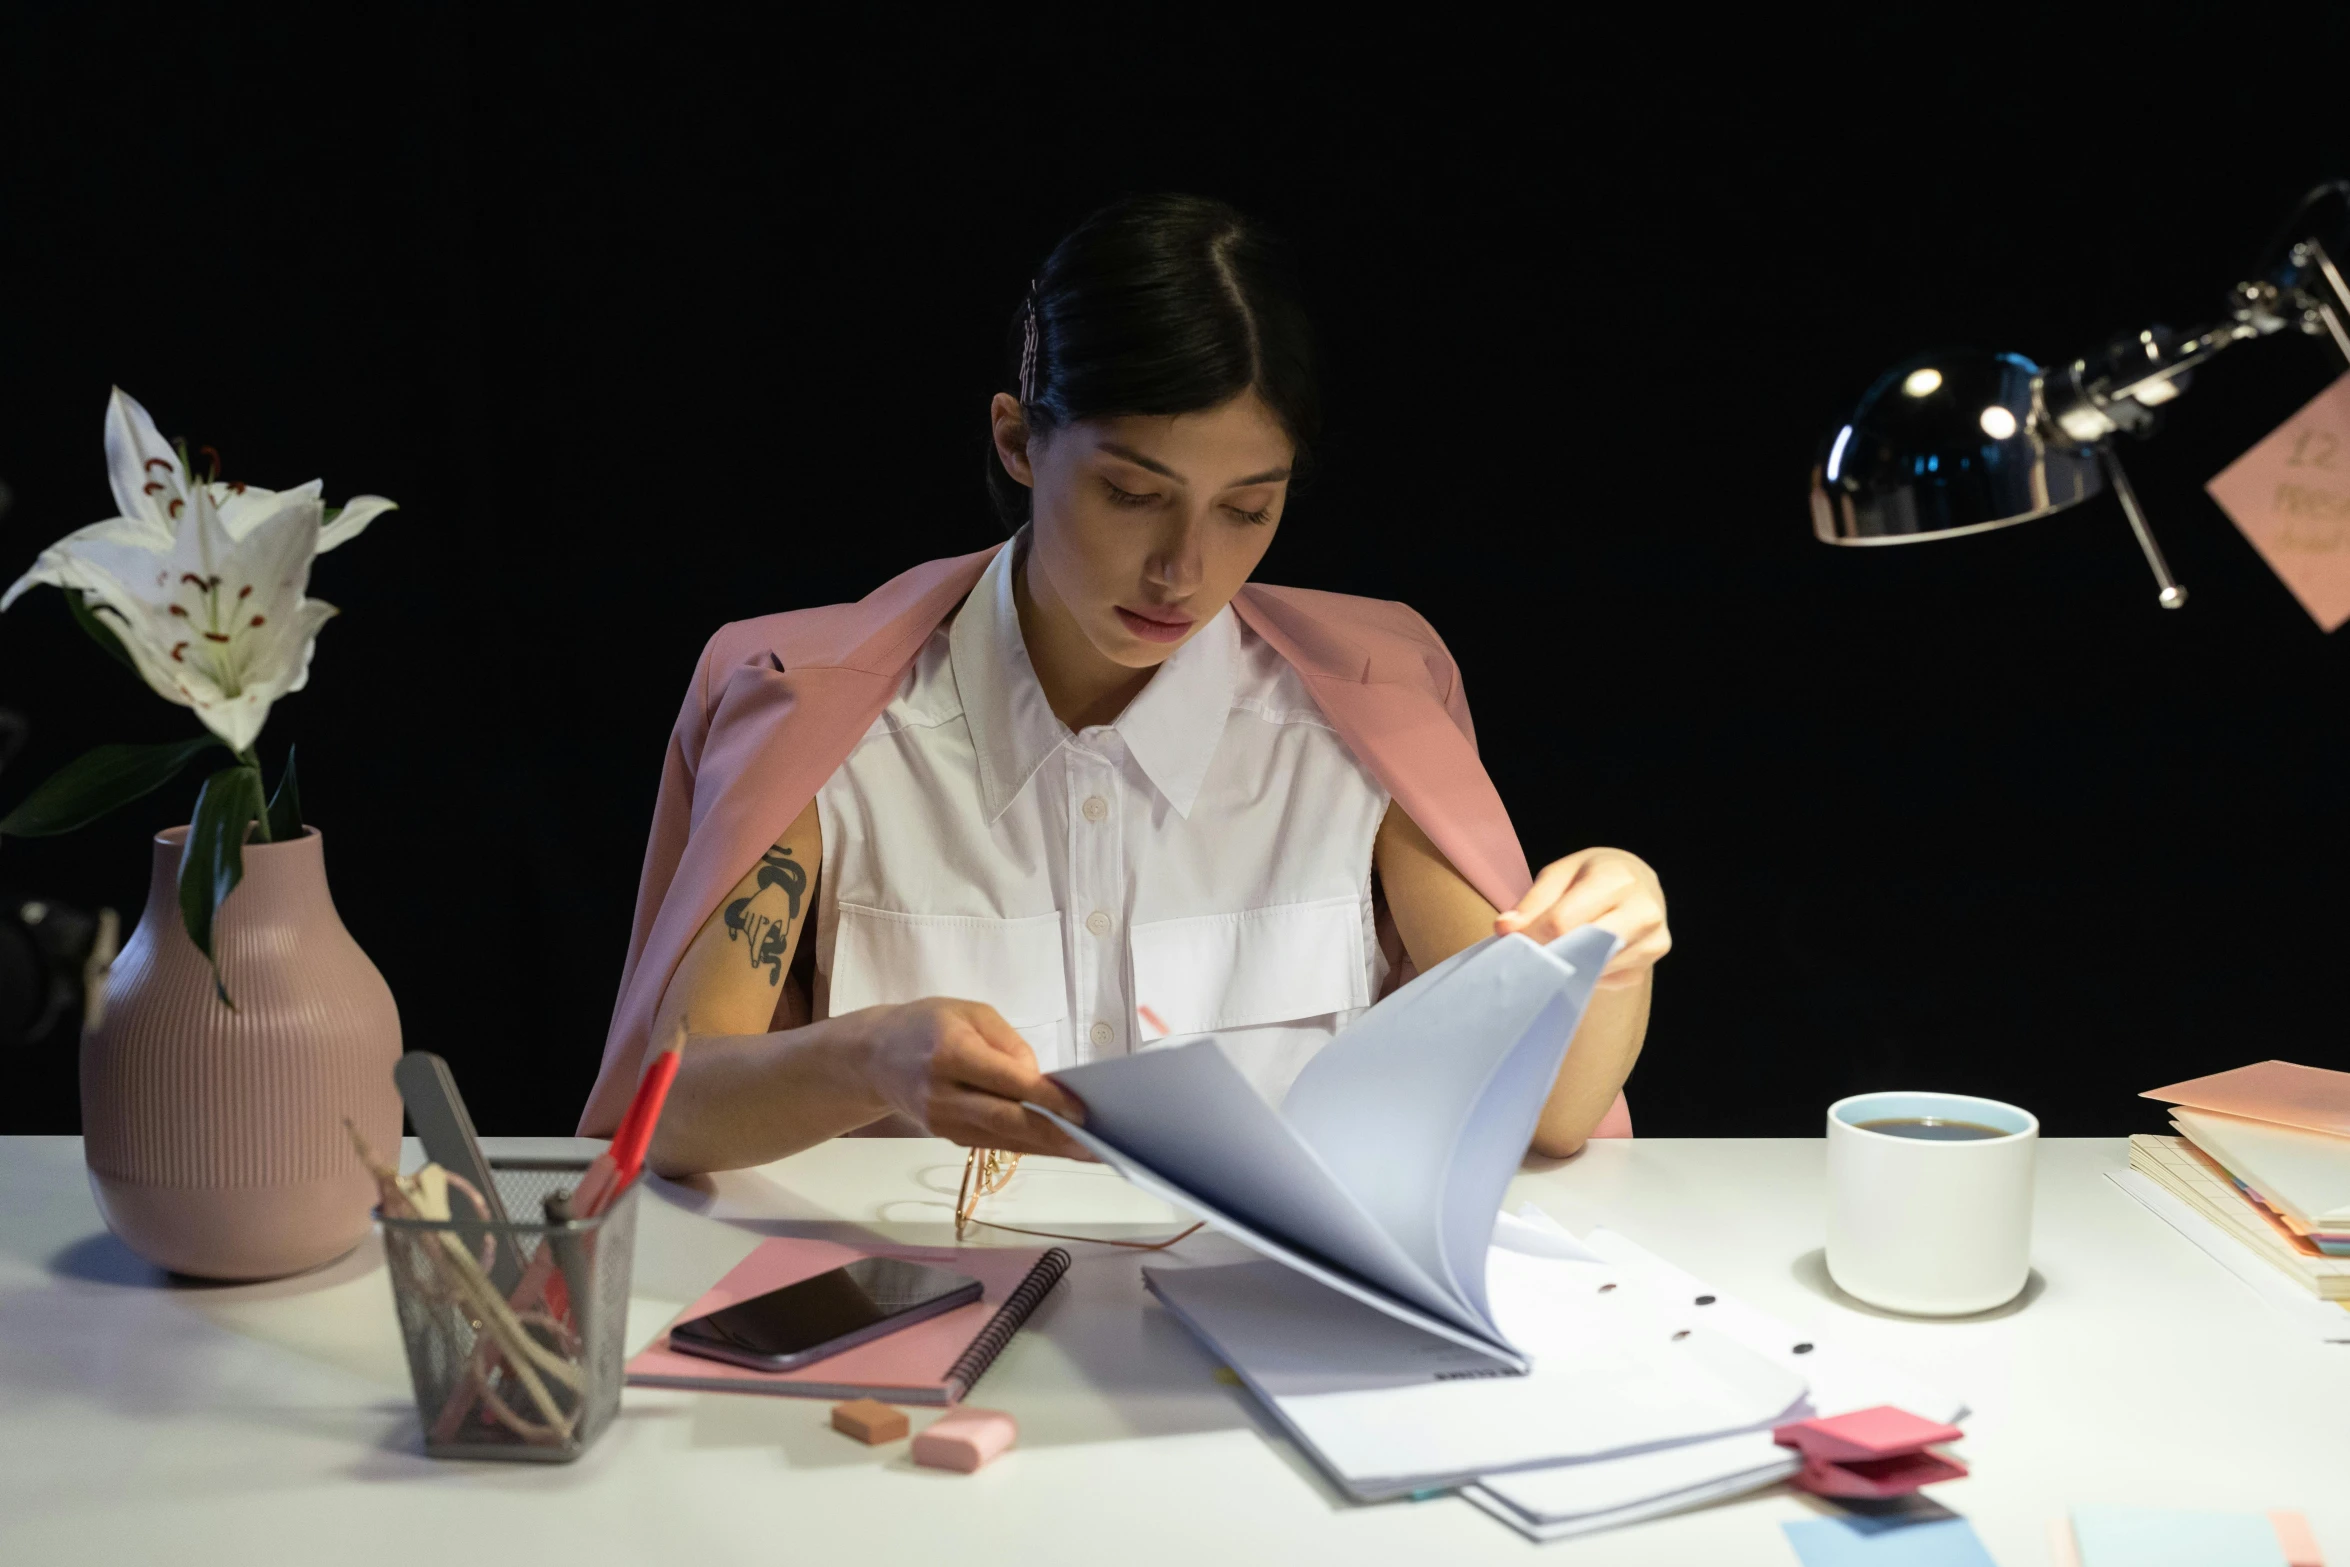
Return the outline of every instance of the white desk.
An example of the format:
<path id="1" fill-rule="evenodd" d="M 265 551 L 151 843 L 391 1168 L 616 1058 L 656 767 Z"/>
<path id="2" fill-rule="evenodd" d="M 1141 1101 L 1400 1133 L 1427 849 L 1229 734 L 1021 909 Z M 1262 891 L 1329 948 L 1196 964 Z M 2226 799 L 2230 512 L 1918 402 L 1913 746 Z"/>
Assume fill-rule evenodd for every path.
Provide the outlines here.
<path id="1" fill-rule="evenodd" d="M 312 1276 L 253 1287 L 171 1287 L 107 1236 L 90 1201 L 76 1139 L 13 1138 L 0 1152 L 0 1563 L 630 1563 L 1054 1563 L 1347 1562 L 1793 1563 L 1776 1524 L 1814 1506 L 1783 1489 L 1608 1535 L 1536 1547 L 1456 1499 L 1347 1506 L 1141 1290 L 1136 1256 L 1094 1246 L 973 1396 L 1020 1419 L 1019 1451 L 974 1477 L 913 1469 L 901 1444 L 871 1451 L 829 1431 L 822 1402 L 633 1389 L 598 1448 L 569 1468 L 424 1460 L 402 1352 L 375 1244 Z M 2076 1501 L 2308 1511 L 2331 1560 L 2350 1567 L 2350 1348 L 2294 1339 L 2244 1286 L 2102 1177 L 2125 1159 L 2118 1141 L 2058 1140 L 2042 1146 L 2034 1281 L 2020 1310 L 1957 1323 L 1903 1322 L 1835 1298 L 1819 1264 L 1823 1144 L 1809 1140 L 1639 1140 L 1522 1177 L 1515 1190 L 1577 1230 L 1603 1222 L 1809 1332 L 1892 1358 L 1969 1399 L 1968 1478 L 1933 1493 L 1971 1518 L 2002 1567 L 2047 1563 L 2045 1523 Z M 655 1186 L 641 1213 L 631 1345 L 643 1341 L 767 1233 L 865 1231 L 925 1242 L 941 1238 L 961 1155 L 940 1142 L 848 1140 L 698 1192 Z M 1166 1211 L 1097 1169 L 1032 1164 L 989 1210 L 1007 1222 L 1095 1221 L 1158 1234 Z M 548 1151 L 584 1145 L 492 1140 L 493 1151 Z M 1183 1253 L 1213 1259 L 1229 1245 L 1203 1236 Z"/>

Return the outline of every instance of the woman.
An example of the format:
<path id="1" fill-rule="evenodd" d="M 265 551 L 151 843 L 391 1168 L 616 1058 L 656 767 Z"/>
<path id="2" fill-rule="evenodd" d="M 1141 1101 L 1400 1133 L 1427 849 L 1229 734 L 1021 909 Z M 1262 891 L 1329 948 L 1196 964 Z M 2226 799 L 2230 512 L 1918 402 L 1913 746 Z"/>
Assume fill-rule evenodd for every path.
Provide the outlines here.
<path id="1" fill-rule="evenodd" d="M 1316 434 L 1318 401 L 1305 321 L 1268 240 L 1228 206 L 1192 197 L 1151 197 L 1097 212 L 1055 247 L 1015 321 L 1019 390 L 992 398 L 990 485 L 1014 535 L 1008 547 L 916 568 L 861 602 L 727 626 L 707 648 L 671 745 L 620 1002 L 583 1132 L 610 1132 L 652 1046 L 684 1050 L 651 1161 L 669 1175 L 749 1165 L 878 1123 L 1014 1152 L 1077 1153 L 1024 1099 L 1083 1118 L 1046 1071 L 1139 1048 L 1166 1034 L 1215 1030 L 1240 1070 L 1275 1101 L 1315 1050 L 1394 982 L 1498 931 L 1544 940 L 1591 922 L 1623 939 L 1539 1117 L 1534 1151 L 1565 1156 L 1609 1119 L 1645 1034 L 1653 966 L 1669 945 L 1660 886 L 1644 862 L 1618 849 L 1584 849 L 1530 876 L 1474 748 L 1454 666 L 1426 622 L 1400 605 L 1250 584 Z"/>

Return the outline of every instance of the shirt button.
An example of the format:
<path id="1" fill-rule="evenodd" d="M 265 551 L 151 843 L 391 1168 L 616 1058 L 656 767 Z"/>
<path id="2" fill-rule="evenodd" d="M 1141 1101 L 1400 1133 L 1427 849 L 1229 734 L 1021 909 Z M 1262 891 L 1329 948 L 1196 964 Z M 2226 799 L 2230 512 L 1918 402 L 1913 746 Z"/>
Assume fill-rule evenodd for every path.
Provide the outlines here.
<path id="1" fill-rule="evenodd" d="M 1089 1038 L 1094 1046 L 1108 1046 L 1114 1038 L 1114 1031 L 1111 1025 L 1106 1022 L 1095 1022 L 1090 1031 Z"/>
<path id="2" fill-rule="evenodd" d="M 1105 936 L 1109 933 L 1112 923 L 1110 915 L 1104 911 L 1097 910 L 1089 914 L 1085 922 L 1087 929 L 1097 937 Z"/>
<path id="3" fill-rule="evenodd" d="M 1101 796 L 1092 796 L 1085 799 L 1081 806 L 1081 812 L 1086 820 L 1098 823 L 1105 819 L 1108 813 L 1108 804 Z"/>

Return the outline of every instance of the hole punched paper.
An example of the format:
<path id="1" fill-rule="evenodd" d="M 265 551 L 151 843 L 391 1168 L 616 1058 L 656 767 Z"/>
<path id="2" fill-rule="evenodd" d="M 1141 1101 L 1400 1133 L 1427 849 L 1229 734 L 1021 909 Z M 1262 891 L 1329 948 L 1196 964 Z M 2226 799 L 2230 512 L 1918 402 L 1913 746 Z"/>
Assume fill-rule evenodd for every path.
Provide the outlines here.
<path id="1" fill-rule="evenodd" d="M 1494 1319 L 1485 1264 L 1497 1215 L 1601 970 L 1619 943 L 1609 931 L 1585 925 L 1543 946 L 1518 933 L 1486 939 L 1413 980 L 1340 1032 L 1309 1061 L 1277 1111 L 1257 1094 L 1210 1034 L 1160 1044 L 1131 1056 L 1080 1065 L 1051 1075 L 1086 1105 L 1082 1127 L 1031 1105 L 1136 1186 L 1193 1211 L 1260 1253 L 1381 1312 L 1523 1374 L 1532 1363 Z"/>
<path id="2" fill-rule="evenodd" d="M 1271 1261 L 1144 1270 L 1146 1282 L 1170 1312 L 1226 1362 L 1348 1492 L 1365 1500 L 1454 1483 L 1504 1468 L 1612 1453 L 1767 1425 L 1802 1401 L 1806 1377 L 1696 1319 L 1679 1320 L 1624 1266 L 1565 1235 L 1514 1220 L 1497 1236 L 1502 1200 L 1615 939 L 1588 926 L 1543 947 L 1518 934 L 1487 940 L 1404 987 L 1336 1037 L 1304 1069 L 1280 1111 L 1261 1101 L 1209 1036 L 1055 1074 L 1087 1104 L 1087 1124 L 1067 1131 L 1137 1186 L 1194 1211 Z"/>

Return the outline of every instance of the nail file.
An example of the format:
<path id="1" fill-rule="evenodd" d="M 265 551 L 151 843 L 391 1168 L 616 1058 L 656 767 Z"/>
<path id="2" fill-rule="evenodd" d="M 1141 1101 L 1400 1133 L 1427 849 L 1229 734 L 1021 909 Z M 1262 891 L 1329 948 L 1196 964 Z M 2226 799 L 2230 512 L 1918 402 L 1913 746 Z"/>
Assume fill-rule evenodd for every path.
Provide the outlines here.
<path id="1" fill-rule="evenodd" d="M 504 1224 L 508 1220 L 492 1174 L 480 1150 L 474 1127 L 446 1062 L 434 1053 L 413 1050 L 404 1054 L 394 1068 L 394 1080 L 428 1159 L 467 1181 L 481 1192 L 491 1220 Z M 513 1244 L 496 1246 L 489 1275 L 501 1293 L 510 1293 L 519 1280 L 520 1270 Z M 460 1235 L 469 1250 L 477 1255 L 486 1230 L 476 1225 L 460 1227 Z"/>

